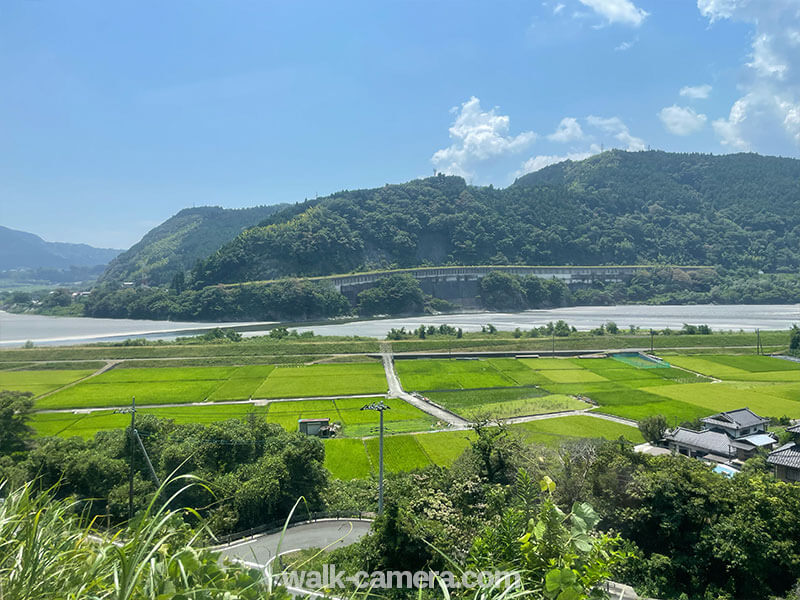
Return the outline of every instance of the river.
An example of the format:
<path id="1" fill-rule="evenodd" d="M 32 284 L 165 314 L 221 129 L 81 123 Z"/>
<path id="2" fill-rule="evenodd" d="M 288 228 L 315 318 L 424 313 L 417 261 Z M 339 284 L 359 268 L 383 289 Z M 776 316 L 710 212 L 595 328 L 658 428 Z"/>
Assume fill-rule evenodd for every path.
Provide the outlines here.
<path id="1" fill-rule="evenodd" d="M 421 324 L 436 325 L 444 323 L 470 331 L 480 330 L 481 326 L 490 323 L 502 330 L 527 329 L 561 319 L 580 330 L 588 330 L 612 320 L 622 329 L 629 326 L 680 329 L 684 323 L 705 324 L 716 330 L 783 330 L 800 321 L 800 304 L 788 305 L 693 305 L 671 306 L 628 305 L 604 307 L 574 307 L 544 310 L 532 310 L 516 313 L 482 312 L 355 321 L 312 325 L 298 325 L 294 328 L 301 332 L 311 330 L 320 335 L 356 335 L 383 338 L 391 328 L 414 329 Z M 0 311 L 0 347 L 17 347 L 29 340 L 38 345 L 57 345 L 122 340 L 133 337 L 145 337 L 151 339 L 171 339 L 180 335 L 191 335 L 216 327 L 230 327 L 242 331 L 245 336 L 263 335 L 274 322 L 204 323 L 63 317 L 11 314 Z"/>

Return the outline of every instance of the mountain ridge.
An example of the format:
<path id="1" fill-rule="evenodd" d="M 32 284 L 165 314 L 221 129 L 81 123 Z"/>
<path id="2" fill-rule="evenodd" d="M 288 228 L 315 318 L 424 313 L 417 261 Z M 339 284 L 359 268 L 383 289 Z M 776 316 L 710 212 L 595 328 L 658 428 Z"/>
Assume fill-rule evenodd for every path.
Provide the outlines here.
<path id="1" fill-rule="evenodd" d="M 196 207 L 183 209 L 144 235 L 140 241 L 114 259 L 100 278 L 100 283 L 120 283 L 124 281 L 161 285 L 169 283 L 176 274 L 192 267 L 196 261 L 207 256 L 235 237 L 246 228 L 257 224 L 283 208 L 283 203 L 238 209 L 227 209 L 217 206 Z"/>
<path id="2" fill-rule="evenodd" d="M 106 264 L 122 252 L 122 249 L 98 248 L 87 244 L 60 242 L 48 242 L 36 234 L 7 227 L 0 225 L 0 270 L 35 269 L 45 268 L 66 269 L 70 267 L 92 267 Z"/>
<path id="3" fill-rule="evenodd" d="M 723 268 L 789 272 L 800 267 L 800 160 L 749 154 L 712 155 L 667 153 L 660 151 L 632 152 L 612 150 L 578 161 L 565 161 L 519 178 L 507 188 L 469 186 L 461 177 L 441 175 L 372 189 L 339 192 L 280 211 L 264 224 L 249 228 L 196 265 L 191 273 L 195 287 L 285 277 L 304 277 L 373 269 L 452 264 L 614 264 L 657 263 L 717 265 Z"/>

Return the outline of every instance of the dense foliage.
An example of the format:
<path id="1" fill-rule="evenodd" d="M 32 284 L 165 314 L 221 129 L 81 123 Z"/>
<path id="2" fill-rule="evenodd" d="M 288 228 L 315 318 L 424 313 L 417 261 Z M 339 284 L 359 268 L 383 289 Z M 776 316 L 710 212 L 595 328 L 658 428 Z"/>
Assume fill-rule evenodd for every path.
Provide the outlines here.
<path id="1" fill-rule="evenodd" d="M 33 407 L 32 394 L 28 392 L 1 390 L 0 395 L 0 457 L 23 451 L 27 448 L 33 430 L 26 424 Z"/>
<path id="2" fill-rule="evenodd" d="M 667 456 L 651 459 L 633 452 L 606 448 L 592 466 L 590 478 L 593 502 L 603 517 L 602 526 L 613 528 L 640 548 L 641 559 L 631 562 L 626 576 L 648 595 L 671 598 L 685 592 L 691 598 L 761 598 L 785 593 L 800 575 L 800 522 L 796 517 L 800 508 L 800 486 L 777 481 L 756 467 L 730 479 L 712 472 L 709 466 L 700 461 Z"/>
<path id="3" fill-rule="evenodd" d="M 192 267 L 197 260 L 204 258 L 247 228 L 254 225 L 284 207 L 284 204 L 240 209 L 225 209 L 218 207 L 200 207 L 183 210 L 149 232 L 136 244 L 113 260 L 101 278 L 103 282 L 118 282 L 128 281 L 158 285 L 168 284 L 176 274 Z"/>
<path id="4" fill-rule="evenodd" d="M 88 317 L 219 321 L 226 320 L 272 320 L 326 318 L 348 313 L 352 310 L 346 298 L 329 285 L 306 280 L 287 279 L 270 284 L 251 284 L 236 286 L 210 286 L 198 291 L 187 289 L 180 292 L 174 289 L 159 288 L 102 286 L 95 289 L 84 301 L 83 312 Z"/>
<path id="5" fill-rule="evenodd" d="M 287 433 L 280 427 L 256 418 L 234 419 L 205 426 L 198 424 L 176 425 L 167 420 L 144 415 L 136 425 L 159 479 L 163 480 L 172 474 L 191 474 L 203 478 L 208 487 L 196 486 L 182 495 L 184 505 L 197 509 L 216 533 L 225 533 L 243 530 L 284 518 L 299 496 L 305 496 L 311 509 L 320 508 L 322 501 L 321 495 L 327 483 L 327 471 L 323 468 L 324 448 L 318 439 L 294 433 Z M 57 486 L 56 495 L 63 498 L 71 495 L 97 499 L 90 507 L 89 514 L 107 516 L 113 522 L 122 522 L 128 519 L 128 484 L 131 444 L 134 444 L 134 467 L 135 511 L 142 511 L 153 498 L 157 488 L 141 451 L 125 430 L 100 431 L 93 439 L 86 441 L 79 438 L 43 438 L 19 462 L 0 461 L 0 481 L 4 476 L 18 483 L 35 479 L 39 490 Z"/>
<path id="6" fill-rule="evenodd" d="M 468 186 L 461 177 L 438 176 L 370 190 L 344 191 L 282 211 L 265 225 L 251 228 L 197 265 L 193 273 L 194 286 L 291 276 L 311 276 L 393 266 L 408 267 L 429 264 L 619 264 L 643 263 L 716 265 L 728 269 L 758 269 L 768 272 L 793 272 L 800 264 L 800 161 L 749 154 L 726 155 L 674 154 L 654 151 L 633 153 L 614 150 L 577 162 L 568 161 L 525 176 L 506 189 Z"/>
<path id="7" fill-rule="evenodd" d="M 380 279 L 374 287 L 360 292 L 358 296 L 358 311 L 360 315 L 370 316 L 380 314 L 421 313 L 424 306 L 425 299 L 419 282 L 409 274 L 394 274 Z"/>
<path id="8" fill-rule="evenodd" d="M 479 282 L 479 299 L 484 308 L 502 310 L 523 310 L 529 308 L 558 307 L 566 305 L 570 300 L 570 290 L 564 282 L 555 278 L 545 279 L 533 276 L 522 277 L 515 275 L 494 271 L 482 278 Z"/>

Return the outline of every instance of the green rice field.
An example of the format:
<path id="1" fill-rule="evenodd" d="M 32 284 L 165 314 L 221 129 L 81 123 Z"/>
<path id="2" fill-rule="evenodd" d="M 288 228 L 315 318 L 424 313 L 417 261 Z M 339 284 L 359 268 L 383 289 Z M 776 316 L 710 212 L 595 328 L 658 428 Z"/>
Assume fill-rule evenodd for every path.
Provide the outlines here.
<path id="1" fill-rule="evenodd" d="M 129 417 L 106 410 L 81 414 L 81 408 L 125 406 L 135 394 L 139 406 L 155 405 L 140 412 L 173 419 L 178 423 L 209 423 L 254 413 L 290 431 L 296 431 L 298 418 L 324 418 L 341 425 L 341 438 L 326 440 L 326 464 L 335 476 L 345 479 L 374 475 L 377 456 L 376 430 L 379 413 L 360 409 L 376 399 L 358 395 L 386 393 L 387 385 L 382 365 L 377 362 L 342 363 L 303 365 L 251 365 L 243 366 L 116 368 L 80 382 L 94 371 L 73 369 L 0 371 L 0 389 L 27 390 L 37 393 L 35 408 L 75 408 L 69 413 L 35 413 L 31 422 L 38 435 L 91 437 L 99 430 L 125 427 Z M 721 411 L 747 407 L 764 416 L 800 418 L 800 364 L 766 356 L 705 354 L 664 355 L 665 364 L 657 364 L 642 357 L 606 358 L 495 358 L 471 360 L 443 359 L 396 360 L 396 368 L 405 389 L 422 391 L 431 400 L 468 419 L 483 416 L 502 418 L 588 408 L 587 399 L 597 405 L 593 410 L 635 420 L 662 413 L 671 424 L 686 422 Z M 431 432 L 437 425 L 434 418 L 401 400 L 387 400 L 391 409 L 384 413 L 387 435 L 386 466 L 389 471 L 408 470 L 431 464 L 450 465 L 469 445 L 470 432 L 442 432 L 408 435 L 413 432 Z M 626 438 L 636 443 L 642 440 L 636 428 L 582 415 L 533 421 L 511 426 L 533 443 L 553 444 L 572 437 Z M 266 398 L 274 401 L 237 404 L 219 402 Z M 172 404 L 203 403 L 195 406 L 161 406 Z M 318 398 L 289 400 L 283 398 Z"/>
<path id="2" fill-rule="evenodd" d="M 540 388 L 532 387 L 514 387 L 485 390 L 471 390 L 440 392 L 433 392 L 426 395 L 429 399 L 464 417 L 473 417 L 477 415 L 484 415 L 494 418 L 506 418 L 527 415 L 531 415 L 568 410 L 588 409 L 589 405 L 573 397 L 562 394 L 549 394 Z"/>
<path id="3" fill-rule="evenodd" d="M 494 359 L 470 361 L 427 360 L 397 361 L 397 367 L 403 381 L 418 382 L 432 388 L 424 393 L 430 399 L 467 418 L 487 414 L 499 417 L 509 417 L 585 407 L 578 398 L 588 398 L 598 405 L 597 411 L 636 420 L 655 414 L 663 414 L 671 422 L 689 422 L 712 413 L 747 406 L 764 416 L 800 418 L 800 365 L 773 357 L 702 354 L 665 356 L 665 363 L 656 363 L 640 356 L 627 356 L 600 358 L 570 358 Z M 497 374 L 508 379 L 530 382 L 528 387 L 497 384 Z M 474 385 L 474 389 L 465 389 L 468 382 Z M 558 401 L 563 408 L 556 408 Z"/>
<path id="4" fill-rule="evenodd" d="M 520 384 L 487 360 L 433 359 L 423 359 L 421 360 L 399 360 L 395 361 L 395 367 L 404 389 L 424 392 L 432 390 L 452 390 L 476 388 L 487 388 L 513 386 Z"/>
<path id="5" fill-rule="evenodd" d="M 379 422 L 379 414 L 374 411 L 361 411 L 361 407 L 372 402 L 376 398 L 345 398 L 347 399 L 278 401 L 263 405 L 245 404 L 211 404 L 200 406 L 189 406 L 140 409 L 137 414 L 173 419 L 177 424 L 192 423 L 206 424 L 233 418 L 240 418 L 250 413 L 265 417 L 268 422 L 278 424 L 288 431 L 297 431 L 299 418 L 329 418 L 331 422 L 343 424 L 342 436 L 357 437 L 372 435 Z M 98 430 L 124 428 L 129 422 L 129 416 L 108 410 L 82 412 L 78 411 L 63 413 L 35 413 L 30 422 L 38 436 L 58 435 L 66 437 L 75 436 L 91 438 Z M 399 433 L 430 430 L 435 420 L 425 413 L 401 400 L 392 399 L 386 401 L 390 409 L 384 412 L 385 429 L 391 433 Z"/>
<path id="6" fill-rule="evenodd" d="M 252 398 L 286 398 L 310 396 L 354 395 L 386 392 L 387 386 L 382 365 L 373 363 L 335 364 L 299 366 L 252 365 L 237 367 L 195 367 L 123 368 L 113 369 L 70 388 L 65 389 L 36 401 L 36 407 L 40 409 L 65 408 L 113 407 L 127 405 L 133 396 L 140 405 L 176 404 L 228 400 L 246 400 Z M 16 371 L 0 373 L 0 377 L 21 382 L 26 375 L 30 381 L 26 386 L 57 377 L 59 371 Z M 72 381 L 89 373 L 77 370 Z M 64 383 L 51 385 L 41 393 L 61 387 Z"/>
<path id="7" fill-rule="evenodd" d="M 253 397 L 258 398 L 285 398 L 319 396 L 354 395 L 362 394 L 385 393 L 388 387 L 383 366 L 378 363 L 342 363 L 338 364 L 321 364 L 298 366 L 280 366 L 274 369 L 255 391 Z"/>
<path id="8" fill-rule="evenodd" d="M 37 396 L 44 394 L 91 375 L 94 370 L 31 370 L 27 371 L 0 371 L 0 390 L 30 392 Z"/>
<path id="9" fill-rule="evenodd" d="M 452 431 L 426 434 L 411 434 L 386 437 L 384 441 L 384 465 L 387 472 L 407 471 L 432 465 L 449 466 L 467 449 L 474 434 L 470 431 Z M 566 440 L 583 437 L 613 439 L 621 437 L 638 444 L 643 441 L 638 429 L 589 416 L 572 416 L 537 421 L 511 426 L 512 431 L 517 431 L 529 441 L 549 445 L 557 445 Z M 326 466 L 335 478 L 346 479 L 366 477 L 377 474 L 379 440 L 373 437 L 365 440 L 337 439 L 326 440 Z"/>

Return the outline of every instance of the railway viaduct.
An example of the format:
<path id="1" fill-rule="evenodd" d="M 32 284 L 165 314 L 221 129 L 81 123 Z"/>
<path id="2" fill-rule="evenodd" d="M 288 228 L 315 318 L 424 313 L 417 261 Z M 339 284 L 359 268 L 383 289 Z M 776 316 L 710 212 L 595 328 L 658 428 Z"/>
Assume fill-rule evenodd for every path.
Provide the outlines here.
<path id="1" fill-rule="evenodd" d="M 531 275 L 546 279 L 555 278 L 562 280 L 571 287 L 590 285 L 595 282 L 619 282 L 628 280 L 638 272 L 666 267 L 662 265 L 600 266 L 569 266 L 486 265 L 482 266 L 454 266 L 426 267 L 315 277 L 310 279 L 328 282 L 355 304 L 358 293 L 373 286 L 377 280 L 390 274 L 407 273 L 417 279 L 425 293 L 466 306 L 474 304 L 478 291 L 478 281 L 492 271 L 498 271 L 522 276 Z M 687 272 L 706 269 L 710 267 L 686 266 L 674 267 Z"/>

